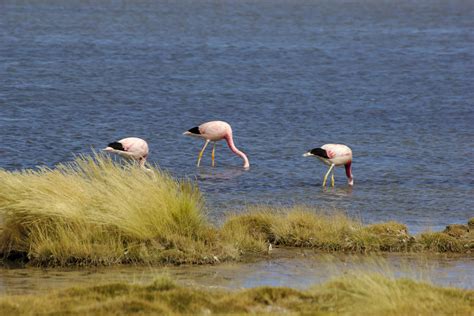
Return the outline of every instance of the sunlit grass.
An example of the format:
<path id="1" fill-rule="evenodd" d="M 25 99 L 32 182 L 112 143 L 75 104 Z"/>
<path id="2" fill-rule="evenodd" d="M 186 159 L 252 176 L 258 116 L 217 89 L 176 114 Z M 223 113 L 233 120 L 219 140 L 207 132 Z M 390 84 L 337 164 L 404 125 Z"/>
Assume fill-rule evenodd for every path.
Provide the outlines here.
<path id="1" fill-rule="evenodd" d="M 393 221 L 369 225 L 363 225 L 360 220 L 351 219 L 341 212 L 326 213 L 321 211 L 317 212 L 309 207 L 299 206 L 288 208 L 275 208 L 267 206 L 257 206 L 249 209 L 245 214 L 237 214 L 229 217 L 220 231 L 229 240 L 233 240 L 235 246 L 248 251 L 258 252 L 263 250 L 269 244 L 291 247 L 299 247 L 312 248 L 324 251 L 338 251 L 364 253 L 375 252 L 405 252 L 410 251 L 455 252 L 460 253 L 469 251 L 474 249 L 474 239 L 470 231 L 455 238 L 444 232 L 430 233 L 424 233 L 419 236 L 410 236 L 405 225 Z"/>
<path id="2" fill-rule="evenodd" d="M 80 157 L 72 163 L 58 166 L 54 169 L 45 168 L 15 172 L 0 171 L 0 212 L 3 222 L 3 228 L 0 238 L 0 249 L 1 253 L 25 252 L 32 263 L 79 264 L 169 261 L 174 262 L 200 261 L 205 257 L 202 252 L 209 252 L 208 257 L 213 256 L 213 243 L 216 239 L 214 230 L 208 225 L 201 194 L 194 184 L 187 181 L 177 181 L 167 174 L 155 168 L 148 172 L 131 164 L 120 165 L 105 156 Z"/>
<path id="3" fill-rule="evenodd" d="M 186 180 L 177 180 L 156 167 L 146 171 L 133 164 L 120 164 L 107 157 L 98 155 L 91 157 L 79 157 L 72 163 L 60 165 L 53 169 L 44 168 L 12 172 L 0 170 L 0 253 L 7 258 L 20 258 L 34 265 L 104 265 L 128 263 L 169 263 L 173 264 L 192 263 L 211 263 L 239 259 L 246 255 L 268 253 L 269 245 L 291 247 L 306 247 L 328 252 L 337 251 L 364 253 L 385 251 L 390 252 L 422 251 L 439 252 L 468 252 L 474 250 L 472 219 L 469 225 L 451 225 L 445 232 L 425 233 L 419 236 L 410 236 L 405 225 L 394 222 L 366 225 L 339 212 L 330 213 L 304 206 L 281 208 L 266 206 L 252 206 L 244 213 L 230 216 L 220 228 L 209 224 L 202 195 L 194 183 Z"/>
<path id="4" fill-rule="evenodd" d="M 116 315 L 135 313 L 143 315 L 150 314 L 279 314 L 285 313 L 300 314 L 342 314 L 369 315 L 453 315 L 472 315 L 474 308 L 474 291 L 438 287 L 431 284 L 407 279 L 397 279 L 376 273 L 350 273 L 304 291 L 279 287 L 263 287 L 233 292 L 179 286 L 166 277 L 159 278 L 149 285 L 138 285 L 123 283 L 116 283 L 86 287 L 66 289 L 43 295 L 6 296 L 0 299 L 0 314 L 7 315 L 49 314 Z"/>

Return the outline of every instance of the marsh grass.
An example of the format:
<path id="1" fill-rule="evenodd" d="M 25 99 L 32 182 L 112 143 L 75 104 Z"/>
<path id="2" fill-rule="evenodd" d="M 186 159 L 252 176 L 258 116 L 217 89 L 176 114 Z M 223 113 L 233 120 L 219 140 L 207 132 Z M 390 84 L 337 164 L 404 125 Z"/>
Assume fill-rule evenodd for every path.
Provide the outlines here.
<path id="1" fill-rule="evenodd" d="M 92 157 L 78 157 L 74 162 L 58 166 L 54 169 L 43 168 L 16 172 L 0 171 L 0 212 L 3 222 L 3 229 L 0 236 L 0 252 L 7 254 L 13 251 L 27 253 L 30 261 L 37 264 L 107 264 L 131 262 L 201 262 L 206 257 L 213 258 L 217 239 L 215 230 L 208 225 L 201 194 L 195 185 L 186 180 L 178 181 L 155 167 L 149 173 L 132 164 L 120 165 L 107 157 L 97 155 Z"/>
<path id="2" fill-rule="evenodd" d="M 90 157 L 81 156 L 71 163 L 59 165 L 53 169 L 45 168 L 12 172 L 0 170 L 0 252 L 4 257 L 12 259 L 19 257 L 34 265 L 104 265 L 128 263 L 168 263 L 172 264 L 195 263 L 200 264 L 239 259 L 246 255 L 267 254 L 269 244 L 290 247 L 305 247 L 325 251 L 339 251 L 363 253 L 384 251 L 393 252 L 420 251 L 443 252 L 469 252 L 474 250 L 473 225 L 455 225 L 443 232 L 425 233 L 420 236 L 410 236 L 405 225 L 393 221 L 365 226 L 358 220 L 351 219 L 341 212 L 324 213 L 305 206 L 278 208 L 267 206 L 250 207 L 245 213 L 231 215 L 221 227 L 213 227 L 208 221 L 203 198 L 196 185 L 187 180 L 177 180 L 156 167 L 146 171 L 131 163 L 120 164 L 105 156 L 95 155 Z"/>
<path id="3" fill-rule="evenodd" d="M 248 209 L 246 213 L 231 215 L 221 228 L 221 233 L 227 240 L 232 241 L 237 248 L 252 252 L 260 252 L 265 250 L 269 243 L 280 246 L 313 248 L 318 250 L 332 252 L 337 251 L 361 253 L 386 252 L 438 252 L 471 253 L 474 249 L 474 229 L 467 225 L 450 225 L 442 232 L 426 232 L 416 236 L 410 235 L 406 226 L 397 222 L 392 221 L 368 225 L 363 225 L 360 220 L 352 219 L 340 211 L 334 211 L 329 214 L 321 210 L 317 211 L 306 206 L 296 206 L 289 208 L 276 208 L 268 206 L 256 206 Z"/>
<path id="4" fill-rule="evenodd" d="M 408 250 L 414 242 L 414 238 L 408 235 L 406 226 L 395 222 L 390 222 L 365 226 L 359 221 L 351 219 L 341 212 L 326 214 L 322 212 L 315 212 L 306 206 L 296 206 L 289 209 L 277 209 L 270 207 L 260 206 L 249 210 L 246 214 L 232 215 L 222 227 L 222 234 L 232 238 L 239 247 L 256 251 L 263 249 L 265 243 L 290 247 L 302 247 L 313 248 L 325 251 L 337 251 L 360 252 L 387 251 L 395 252 Z"/>
<path id="5" fill-rule="evenodd" d="M 121 315 L 131 313 L 140 314 L 245 314 L 328 314 L 385 315 L 424 315 L 441 314 L 472 315 L 474 308 L 474 291 L 438 287 L 430 284 L 407 279 L 397 279 L 376 273 L 352 273 L 341 276 L 321 285 L 317 285 L 304 291 L 281 287 L 262 287 L 232 292 L 179 286 L 166 277 L 157 278 L 154 282 L 148 285 L 136 285 L 124 283 L 116 283 L 68 289 L 38 296 L 8 296 L 0 298 L 0 314 L 6 315 L 57 314 L 78 315 Z"/>

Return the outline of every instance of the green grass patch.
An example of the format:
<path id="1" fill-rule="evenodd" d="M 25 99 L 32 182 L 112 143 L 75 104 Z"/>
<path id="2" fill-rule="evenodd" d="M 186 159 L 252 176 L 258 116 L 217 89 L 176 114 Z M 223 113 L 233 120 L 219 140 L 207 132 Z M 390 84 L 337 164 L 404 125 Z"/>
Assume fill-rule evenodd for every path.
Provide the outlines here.
<path id="1" fill-rule="evenodd" d="M 474 291 L 451 288 L 444 288 L 407 279 L 395 279 L 376 274 L 359 273 L 346 275 L 304 291 L 279 287 L 263 287 L 233 292 L 179 286 L 166 278 L 160 278 L 149 285 L 137 285 L 122 283 L 115 283 L 56 291 L 45 295 L 8 296 L 0 298 L 0 315 L 11 315 L 55 314 L 60 315 L 120 315 L 134 313 L 143 315 L 163 313 L 176 315 L 187 314 L 307 314 L 310 310 L 312 314 L 401 315 L 423 315 L 442 314 L 471 315 L 474 311 Z"/>
<path id="2" fill-rule="evenodd" d="M 287 247 L 305 247 L 325 251 L 339 251 L 363 253 L 374 252 L 400 252 L 415 251 L 468 253 L 474 250 L 474 230 L 471 225 L 450 225 L 444 232 L 426 233 L 419 236 L 410 236 L 405 225 L 393 222 L 365 225 L 338 212 L 329 214 L 303 206 L 287 208 L 277 208 L 266 206 L 251 207 L 244 213 L 230 216 L 221 228 L 211 225 L 208 221 L 203 197 L 194 183 L 186 180 L 177 180 L 157 168 L 145 171 L 133 164 L 118 164 L 108 157 L 98 155 L 91 157 L 79 157 L 72 163 L 60 165 L 53 169 L 44 168 L 12 172 L 0 170 L 0 254 L 7 259 L 22 259 L 33 265 L 65 266 L 70 265 L 105 265 L 129 263 L 168 264 L 182 264 L 187 263 L 202 264 L 241 259 L 244 255 L 267 254 L 269 244 Z"/>
<path id="3" fill-rule="evenodd" d="M 252 252 L 262 252 L 269 243 L 280 246 L 313 248 L 323 251 L 338 251 L 362 253 L 379 252 L 442 252 L 469 253 L 474 250 L 474 232 L 465 225 L 449 225 L 444 232 L 424 233 L 419 236 L 413 236 L 409 234 L 406 226 L 393 221 L 369 225 L 364 225 L 359 221 L 351 219 L 342 213 L 325 214 L 324 212 L 317 212 L 305 206 L 297 206 L 290 208 L 275 208 L 264 206 L 250 208 L 247 213 L 234 215 L 227 220 L 221 229 L 221 233 L 228 240 L 233 240 L 236 247 Z"/>

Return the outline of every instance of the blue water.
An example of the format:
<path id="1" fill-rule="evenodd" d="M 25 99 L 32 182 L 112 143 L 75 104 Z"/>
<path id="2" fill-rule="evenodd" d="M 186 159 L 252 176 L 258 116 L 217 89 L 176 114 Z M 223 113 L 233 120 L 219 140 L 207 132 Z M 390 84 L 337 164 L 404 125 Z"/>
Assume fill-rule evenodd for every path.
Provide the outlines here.
<path id="1" fill-rule="evenodd" d="M 408 224 L 411 231 L 440 228 L 449 223 L 463 223 L 474 214 L 474 83 L 474 2 L 466 0 L 443 1 L 321 0 L 198 1 L 186 0 L 168 1 L 0 0 L 0 168 L 13 170 L 70 161 L 76 154 L 102 148 L 110 141 L 129 136 L 143 137 L 151 144 L 150 160 L 178 176 L 195 178 L 205 195 L 212 219 L 220 220 L 228 211 L 239 211 L 246 205 L 260 203 L 280 205 L 309 204 L 330 211 L 343 210 L 368 222 L 395 220 Z M 215 119 L 226 120 L 233 126 L 236 145 L 250 156 L 251 170 L 241 170 L 242 161 L 221 143 L 217 150 L 217 168 L 210 168 L 210 151 L 203 160 L 203 168 L 194 166 L 203 142 L 182 136 L 182 132 L 200 123 Z M 322 190 L 321 185 L 326 167 L 317 161 L 300 156 L 307 150 L 325 143 L 345 143 L 353 149 L 355 185 L 352 189 L 347 186 L 343 170 L 336 170 L 336 190 Z"/>

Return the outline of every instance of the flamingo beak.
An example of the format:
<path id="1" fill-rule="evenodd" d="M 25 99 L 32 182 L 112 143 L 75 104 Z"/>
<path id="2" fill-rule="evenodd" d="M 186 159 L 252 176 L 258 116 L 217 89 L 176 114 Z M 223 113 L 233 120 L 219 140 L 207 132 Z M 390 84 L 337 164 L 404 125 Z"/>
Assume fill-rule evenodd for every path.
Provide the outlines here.
<path id="1" fill-rule="evenodd" d="M 107 147 L 101 150 L 106 151 L 110 152 L 115 150 L 111 147 Z"/>
<path id="2" fill-rule="evenodd" d="M 307 152 L 303 154 L 303 157 L 313 156 L 314 155 L 309 152 Z"/>
<path id="3" fill-rule="evenodd" d="M 188 131 L 187 131 L 182 134 L 187 136 L 189 135 L 191 135 L 193 134 Z"/>

